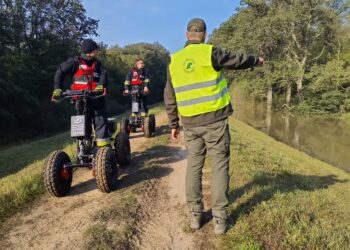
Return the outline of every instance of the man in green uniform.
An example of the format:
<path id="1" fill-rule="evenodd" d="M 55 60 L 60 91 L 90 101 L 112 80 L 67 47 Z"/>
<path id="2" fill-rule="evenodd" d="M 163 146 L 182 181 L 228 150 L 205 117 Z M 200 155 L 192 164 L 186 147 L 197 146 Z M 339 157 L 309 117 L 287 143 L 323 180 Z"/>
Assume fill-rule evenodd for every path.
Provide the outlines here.
<path id="1" fill-rule="evenodd" d="M 187 42 L 184 48 L 172 55 L 168 70 L 168 78 L 164 92 L 164 98 L 166 109 L 169 119 L 172 139 L 177 140 L 179 136 L 179 114 L 182 121 L 186 146 L 188 150 L 188 159 L 186 177 L 186 199 L 191 212 L 190 227 L 195 230 L 201 228 L 203 207 L 202 198 L 202 173 L 206 152 L 210 156 L 212 168 L 211 174 L 212 204 L 212 210 L 215 234 L 224 234 L 227 229 L 227 211 L 228 206 L 230 143 L 230 138 L 228 122 L 228 118 L 233 112 L 227 82 L 223 74 L 222 69 L 246 69 L 264 63 L 263 58 L 243 54 L 236 52 L 227 52 L 220 48 L 204 43 L 207 34 L 205 22 L 198 17 L 190 21 L 187 26 Z"/>

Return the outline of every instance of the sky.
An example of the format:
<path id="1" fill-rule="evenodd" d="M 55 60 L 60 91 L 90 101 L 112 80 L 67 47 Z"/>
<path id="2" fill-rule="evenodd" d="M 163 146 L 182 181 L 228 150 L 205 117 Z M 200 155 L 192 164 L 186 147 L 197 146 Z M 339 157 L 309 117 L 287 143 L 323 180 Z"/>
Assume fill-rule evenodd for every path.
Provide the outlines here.
<path id="1" fill-rule="evenodd" d="M 83 3 L 89 17 L 100 20 L 99 25 L 98 32 L 100 36 L 94 39 L 99 42 L 102 42 L 111 47 L 115 45 L 123 46 L 130 44 L 141 42 L 158 42 L 171 52 L 175 52 L 183 47 L 186 41 L 185 35 L 187 22 L 195 17 L 202 17 L 206 22 L 207 26 L 207 30 L 209 34 L 222 23 L 235 13 L 236 8 L 239 7 L 240 0 L 140 0 L 82 0 Z"/>

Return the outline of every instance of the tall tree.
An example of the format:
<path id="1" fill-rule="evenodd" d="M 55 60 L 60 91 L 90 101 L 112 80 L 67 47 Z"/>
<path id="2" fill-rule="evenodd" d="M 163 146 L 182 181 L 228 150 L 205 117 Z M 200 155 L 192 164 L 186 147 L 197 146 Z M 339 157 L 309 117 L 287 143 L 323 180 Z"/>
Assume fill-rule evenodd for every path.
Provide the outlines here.
<path id="1" fill-rule="evenodd" d="M 268 90 L 270 85 L 274 85 L 275 90 L 285 89 L 286 103 L 289 106 L 294 88 L 299 100 L 302 102 L 305 82 L 305 75 L 314 64 L 324 63 L 334 57 L 335 49 L 339 47 L 339 43 L 345 43 L 345 39 L 339 39 L 339 30 L 348 24 L 344 21 L 344 15 L 349 11 L 349 1 L 334 0 L 243 0 L 241 8 L 212 35 L 211 42 L 220 44 L 226 48 L 261 54 L 266 57 L 270 66 L 263 70 L 263 75 L 259 69 L 252 72 L 244 72 L 238 75 L 238 79 L 248 78 L 254 81 L 252 89 L 256 88 Z M 254 83 L 261 83 L 261 87 Z"/>
<path id="2" fill-rule="evenodd" d="M 87 17 L 85 10 L 80 0 L 0 0 L 0 47 L 1 51 L 0 58 L 0 131 L 1 143 L 17 138 L 23 138 L 32 136 L 41 132 L 49 132 L 62 126 L 64 116 L 62 107 L 52 107 L 48 101 L 52 88 L 53 76 L 58 64 L 77 53 L 80 42 L 85 36 L 96 35 L 98 21 Z"/>

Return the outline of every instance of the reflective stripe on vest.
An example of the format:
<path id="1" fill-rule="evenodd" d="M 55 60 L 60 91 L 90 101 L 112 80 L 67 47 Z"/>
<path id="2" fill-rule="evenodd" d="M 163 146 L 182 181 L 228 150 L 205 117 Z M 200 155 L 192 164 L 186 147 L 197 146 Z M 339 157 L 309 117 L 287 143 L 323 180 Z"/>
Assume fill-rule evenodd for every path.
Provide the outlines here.
<path id="1" fill-rule="evenodd" d="M 84 84 L 86 85 L 92 80 L 87 77 L 83 76 L 78 76 L 80 77 L 76 77 L 74 80 L 74 84 Z"/>
<path id="2" fill-rule="evenodd" d="M 183 49 L 172 55 L 171 59 L 171 63 L 169 67 L 176 98 L 178 109 L 181 116 L 193 116 L 219 110 L 230 104 L 230 94 L 227 87 L 227 82 L 222 72 L 218 72 L 213 68 L 211 58 L 213 45 L 203 44 L 193 44 L 187 46 Z"/>

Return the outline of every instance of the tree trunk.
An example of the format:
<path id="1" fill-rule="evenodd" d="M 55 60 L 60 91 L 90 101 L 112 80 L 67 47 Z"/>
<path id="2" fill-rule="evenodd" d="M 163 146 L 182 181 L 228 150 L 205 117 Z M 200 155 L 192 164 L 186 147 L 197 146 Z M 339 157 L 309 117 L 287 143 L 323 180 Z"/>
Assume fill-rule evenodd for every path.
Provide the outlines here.
<path id="1" fill-rule="evenodd" d="M 272 103 L 273 91 L 272 86 L 269 86 L 267 92 L 267 100 L 266 121 L 266 133 L 269 134 L 270 134 L 271 125 L 272 115 Z"/>
<path id="2" fill-rule="evenodd" d="M 284 129 L 285 137 L 286 141 L 289 142 L 289 138 L 290 126 L 290 114 L 288 113 L 284 116 L 285 124 L 285 129 L 284 127 L 285 131 Z"/>
<path id="3" fill-rule="evenodd" d="M 299 67 L 299 74 L 298 78 L 296 82 L 297 88 L 298 101 L 300 102 L 303 101 L 304 98 L 303 93 L 303 82 L 305 74 L 305 67 L 307 59 L 307 56 L 305 55 L 301 61 L 299 63 L 298 61 Z M 304 53 L 306 54 L 306 52 Z"/>
<path id="4" fill-rule="evenodd" d="M 299 145 L 300 133 L 300 128 L 298 120 L 297 119 L 297 123 L 294 131 L 294 135 L 293 142 L 292 142 L 294 146 L 299 147 L 300 143 Z"/>
<path id="5" fill-rule="evenodd" d="M 304 75 L 303 75 L 299 77 L 296 82 L 297 88 L 297 93 L 299 102 L 303 101 L 303 83 Z"/>
<path id="6" fill-rule="evenodd" d="M 290 107 L 291 101 L 292 88 L 291 83 L 288 83 L 286 95 L 286 103 L 287 107 Z"/>

